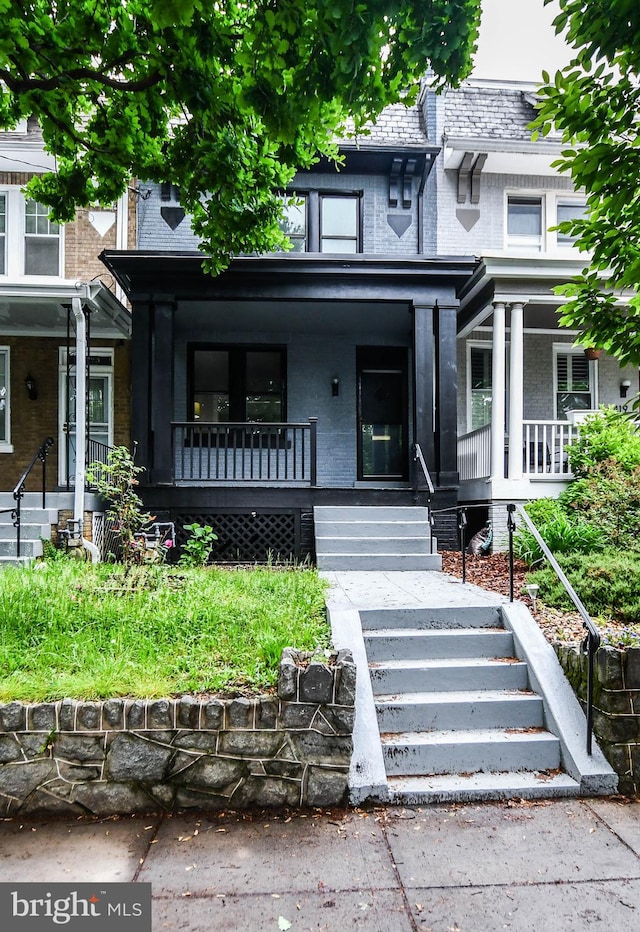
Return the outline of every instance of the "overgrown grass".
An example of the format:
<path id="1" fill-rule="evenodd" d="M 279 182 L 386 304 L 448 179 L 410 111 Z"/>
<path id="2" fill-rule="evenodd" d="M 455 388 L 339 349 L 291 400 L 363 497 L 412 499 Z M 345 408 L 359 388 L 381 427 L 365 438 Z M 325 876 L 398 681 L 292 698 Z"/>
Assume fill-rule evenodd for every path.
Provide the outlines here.
<path id="1" fill-rule="evenodd" d="M 66 562 L 41 563 L 32 568 L 6 569 L 0 573 L 0 700 L 42 701 L 69 698 L 95 699 L 120 696 L 155 697 L 186 693 L 225 692 L 244 687 L 265 688 L 275 683 L 282 648 L 290 645 L 307 651 L 329 646 L 330 634 L 324 607 L 325 585 L 313 569 L 173 569 L 162 567 L 87 566 Z"/>

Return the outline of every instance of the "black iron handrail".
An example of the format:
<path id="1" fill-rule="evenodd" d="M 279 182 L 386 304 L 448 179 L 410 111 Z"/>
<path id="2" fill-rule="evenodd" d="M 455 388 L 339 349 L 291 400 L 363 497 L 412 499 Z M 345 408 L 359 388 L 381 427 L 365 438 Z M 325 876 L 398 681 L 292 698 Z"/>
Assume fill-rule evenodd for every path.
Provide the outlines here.
<path id="1" fill-rule="evenodd" d="M 586 746 L 587 754 L 592 755 L 594 674 L 595 656 L 600 644 L 600 635 L 585 607 L 529 516 L 521 505 L 512 504 L 507 505 L 508 517 L 510 576 L 510 601 L 513 601 L 513 579 L 514 575 L 513 560 L 513 534 L 516 526 L 514 515 L 516 511 L 522 519 L 540 547 L 546 559 L 552 567 L 580 615 L 587 633 L 584 644 L 588 657 L 587 696 L 586 704 L 587 732 L 587 739 Z"/>
<path id="2" fill-rule="evenodd" d="M 47 437 L 40 446 L 34 455 L 31 461 L 19 479 L 13 491 L 13 497 L 16 503 L 15 508 L 11 510 L 14 516 L 13 520 L 13 524 L 16 529 L 16 557 L 20 559 L 21 553 L 21 502 L 26 490 L 25 486 L 27 478 L 38 461 L 42 462 L 42 507 L 46 508 L 46 459 L 50 450 L 54 443 L 53 438 Z"/>

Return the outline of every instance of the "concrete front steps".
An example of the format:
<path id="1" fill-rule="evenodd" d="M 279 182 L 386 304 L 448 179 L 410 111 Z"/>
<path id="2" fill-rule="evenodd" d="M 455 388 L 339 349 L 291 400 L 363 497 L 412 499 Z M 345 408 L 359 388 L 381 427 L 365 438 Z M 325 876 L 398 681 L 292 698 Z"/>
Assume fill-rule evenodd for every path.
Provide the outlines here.
<path id="1" fill-rule="evenodd" d="M 417 506 L 315 506 L 314 515 L 317 567 L 322 570 L 394 571 L 437 570 L 442 569 L 442 559 L 437 553 L 436 541 L 432 536 L 427 507 Z"/>
<path id="2" fill-rule="evenodd" d="M 364 641 L 368 659 L 390 801 L 410 805 L 433 802 L 580 795 L 581 782 L 563 770 L 561 740 L 547 728 L 543 698 L 532 690 L 528 662 L 517 658 L 512 632 L 504 627 L 500 606 L 360 610 Z"/>
<path id="3" fill-rule="evenodd" d="M 0 554 L 0 566 L 27 563 L 42 555 L 42 540 L 51 538 L 52 524 L 58 524 L 58 507 L 42 507 L 42 494 L 26 492 L 21 504 L 21 555 L 19 560 L 16 556 L 16 529 L 13 525 L 11 512 L 4 509 L 15 509 L 15 501 L 11 492 L 0 492 Z M 54 493 L 48 493 L 47 502 L 56 498 Z"/>

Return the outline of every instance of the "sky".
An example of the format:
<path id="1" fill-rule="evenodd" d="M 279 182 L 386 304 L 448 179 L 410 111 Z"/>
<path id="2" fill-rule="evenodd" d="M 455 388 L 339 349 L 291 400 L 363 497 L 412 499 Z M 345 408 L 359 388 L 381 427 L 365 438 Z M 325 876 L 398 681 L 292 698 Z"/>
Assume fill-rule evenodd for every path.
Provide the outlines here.
<path id="1" fill-rule="evenodd" d="M 540 82 L 543 68 L 551 73 L 569 61 L 569 51 L 560 38 L 556 36 L 552 23 L 558 9 L 556 2 L 545 7 L 542 0 L 482 0 L 482 19 L 477 53 L 475 57 L 473 77 L 477 78 Z"/>

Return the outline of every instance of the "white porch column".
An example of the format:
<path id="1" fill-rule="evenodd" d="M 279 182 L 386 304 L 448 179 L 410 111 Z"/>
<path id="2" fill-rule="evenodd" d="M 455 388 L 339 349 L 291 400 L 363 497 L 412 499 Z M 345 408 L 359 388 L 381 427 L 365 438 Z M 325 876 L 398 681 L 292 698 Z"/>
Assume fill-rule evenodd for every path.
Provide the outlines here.
<path id="1" fill-rule="evenodd" d="M 505 362 L 505 302 L 493 302 L 492 381 L 491 438 L 491 480 L 499 480 L 504 478 L 505 405 L 505 389 L 506 385 Z"/>
<path id="2" fill-rule="evenodd" d="M 517 480 L 523 478 L 523 457 L 522 448 L 523 426 L 523 394 L 524 390 L 523 379 L 523 315 L 524 302 L 511 303 L 510 326 L 510 358 L 509 393 L 509 435 L 508 478 Z"/>

